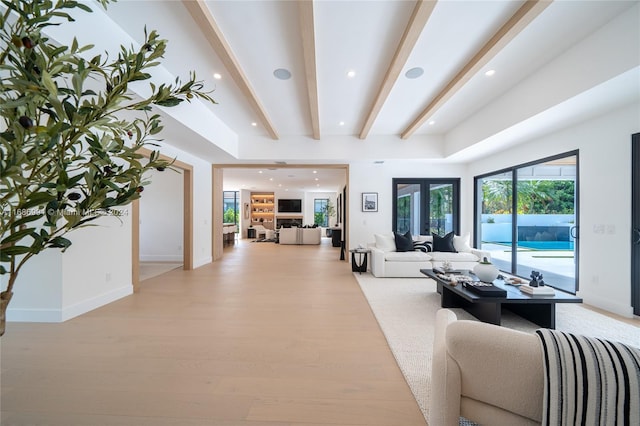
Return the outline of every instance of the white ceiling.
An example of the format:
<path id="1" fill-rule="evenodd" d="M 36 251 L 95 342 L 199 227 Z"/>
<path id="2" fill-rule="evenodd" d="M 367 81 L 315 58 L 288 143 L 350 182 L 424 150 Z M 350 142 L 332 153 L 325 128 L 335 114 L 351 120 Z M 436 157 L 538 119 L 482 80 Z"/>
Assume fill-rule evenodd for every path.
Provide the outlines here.
<path id="1" fill-rule="evenodd" d="M 500 150 L 559 125 L 552 111 L 560 108 L 566 123 L 583 120 L 625 103 L 637 101 L 640 96 L 638 30 L 640 19 L 639 1 L 553 1 L 505 42 L 485 64 L 472 72 L 458 91 L 442 91 L 525 2 L 485 0 L 422 2 L 434 7 L 412 48 L 407 49 L 407 61 L 401 61 L 398 80 L 391 79 L 391 89 L 364 140 L 359 136 L 418 3 L 414 1 L 382 0 L 313 0 L 313 28 L 299 26 L 303 9 L 297 1 L 205 1 L 206 11 L 212 16 L 256 99 L 248 99 L 220 48 L 214 49 L 209 41 L 212 26 L 199 23 L 193 17 L 201 14 L 181 1 L 118 0 L 100 17 L 119 27 L 138 44 L 143 40 L 143 28 L 156 29 L 169 43 L 163 66 L 172 75 L 186 77 L 191 69 L 213 89 L 218 104 L 205 107 L 210 117 L 200 111 L 191 113 L 197 125 L 190 126 L 187 119 L 175 119 L 173 110 L 165 110 L 166 141 L 212 163 L 270 164 L 283 159 L 289 164 L 342 163 L 380 159 L 416 159 L 457 162 L 474 160 L 490 152 L 489 142 L 498 138 Z M 593 34 L 608 26 L 620 27 L 631 21 L 628 44 L 601 47 L 615 57 L 601 60 Z M 402 141 L 400 136 L 439 93 L 448 99 Z M 303 34 L 314 36 L 315 79 L 308 79 L 305 66 Z M 498 104 L 507 105 L 500 113 L 503 124 L 479 123 L 482 112 Z M 546 89 L 508 104 L 509 98 L 539 80 L 546 82 Z M 604 96 L 603 107 L 584 108 L 581 98 L 593 98 L 593 90 Z M 580 66 L 583 50 L 593 48 L 592 66 Z M 283 67 L 293 74 L 290 80 L 277 80 L 272 72 Z M 414 67 L 424 68 L 424 74 L 416 79 L 405 78 L 405 72 Z M 91 43 L 103 33 L 79 34 L 80 43 Z M 320 138 L 313 138 L 313 110 L 317 111 Z M 224 177 L 239 182 L 240 170 L 232 170 Z M 310 102 L 309 86 L 317 88 L 317 102 Z M 483 130 L 475 137 L 458 137 L 472 133 L 471 125 Z M 297 187 L 316 186 L 315 181 L 298 182 Z M 285 170 L 277 181 L 287 181 L 291 171 Z M 551 73 L 564 60 L 564 71 Z M 109 41 L 121 40 L 111 30 Z M 600 38 L 616 40 L 615 32 Z M 256 175 L 256 169 L 247 169 L 241 173 Z M 492 78 L 483 74 L 490 69 L 496 70 Z M 78 35 L 71 23 L 66 30 Z M 266 119 L 255 109 L 256 100 Z M 355 78 L 346 77 L 349 70 L 355 71 Z M 535 108 L 520 108 L 529 101 Z M 617 89 L 603 92 L 602 87 L 613 87 Z M 223 77 L 216 81 L 212 74 L 218 73 Z M 514 139 L 503 137 L 516 132 Z"/>

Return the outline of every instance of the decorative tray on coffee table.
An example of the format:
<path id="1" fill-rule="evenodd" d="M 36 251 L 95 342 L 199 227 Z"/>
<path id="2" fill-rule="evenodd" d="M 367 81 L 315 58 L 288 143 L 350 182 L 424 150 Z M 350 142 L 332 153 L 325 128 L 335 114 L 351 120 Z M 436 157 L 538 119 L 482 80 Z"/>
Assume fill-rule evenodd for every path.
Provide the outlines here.
<path id="1" fill-rule="evenodd" d="M 475 293 L 481 296 L 490 297 L 506 297 L 507 291 L 491 283 L 487 283 L 480 281 L 474 281 L 472 282 L 466 282 L 464 285 L 466 289 Z"/>

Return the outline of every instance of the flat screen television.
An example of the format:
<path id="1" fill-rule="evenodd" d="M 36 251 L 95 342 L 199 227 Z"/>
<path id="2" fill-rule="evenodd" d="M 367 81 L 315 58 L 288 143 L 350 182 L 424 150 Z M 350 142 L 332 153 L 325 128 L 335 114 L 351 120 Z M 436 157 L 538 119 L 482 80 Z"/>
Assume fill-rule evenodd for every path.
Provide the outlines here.
<path id="1" fill-rule="evenodd" d="M 302 213 L 302 199 L 278 199 L 278 213 Z"/>

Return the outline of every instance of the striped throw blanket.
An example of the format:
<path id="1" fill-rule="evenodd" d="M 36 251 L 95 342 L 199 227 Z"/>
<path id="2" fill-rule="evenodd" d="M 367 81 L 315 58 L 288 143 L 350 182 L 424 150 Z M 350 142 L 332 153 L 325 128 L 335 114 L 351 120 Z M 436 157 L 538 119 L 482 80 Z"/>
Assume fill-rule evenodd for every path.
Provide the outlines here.
<path id="1" fill-rule="evenodd" d="M 591 426 L 640 425 L 640 350 L 629 346 L 600 339 L 579 336 L 547 329 L 540 329 L 536 331 L 541 341 L 544 359 L 545 380 L 543 412 L 543 425 L 587 425 Z"/>

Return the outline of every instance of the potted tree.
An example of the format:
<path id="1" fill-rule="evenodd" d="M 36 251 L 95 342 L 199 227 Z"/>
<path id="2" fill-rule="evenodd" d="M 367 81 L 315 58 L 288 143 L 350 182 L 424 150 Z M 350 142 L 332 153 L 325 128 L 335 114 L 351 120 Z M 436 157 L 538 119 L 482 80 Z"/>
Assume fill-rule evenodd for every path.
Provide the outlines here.
<path id="1" fill-rule="evenodd" d="M 159 64 L 168 43 L 154 31 L 145 34 L 145 42 L 138 48 L 121 46 L 117 57 L 97 55 L 87 60 L 82 57 L 92 46 L 81 46 L 75 39 L 70 47 L 54 44 L 43 32 L 44 27 L 74 20 L 69 13 L 72 9 L 91 10 L 87 5 L 73 0 L 45 1 L 6 0 L 0 19 L 0 67 L 2 74 L 0 97 L 0 272 L 5 278 L 6 286 L 0 293 L 0 336 L 5 332 L 5 315 L 19 272 L 28 261 L 46 249 L 57 248 L 63 251 L 72 244 L 67 235 L 71 230 L 86 226 L 99 217 L 113 213 L 116 207 L 123 206 L 140 197 L 145 185 L 144 174 L 151 169 L 164 170 L 171 165 L 160 158 L 158 151 L 153 151 L 147 159 L 140 150 L 152 144 L 162 128 L 160 117 L 151 110 L 154 105 L 172 107 L 195 98 L 215 102 L 192 73 L 186 82 L 176 81 L 158 86 L 150 83 L 151 95 L 141 99 L 129 94 L 129 83 L 151 79 L 150 69 Z M 98 0 L 105 8 L 112 0 Z"/>

